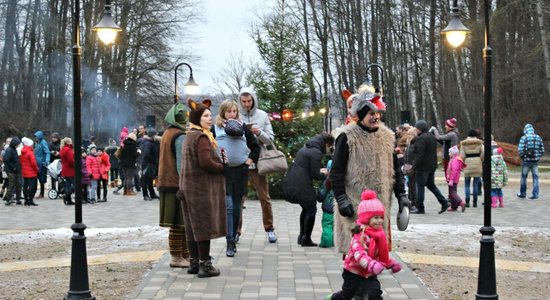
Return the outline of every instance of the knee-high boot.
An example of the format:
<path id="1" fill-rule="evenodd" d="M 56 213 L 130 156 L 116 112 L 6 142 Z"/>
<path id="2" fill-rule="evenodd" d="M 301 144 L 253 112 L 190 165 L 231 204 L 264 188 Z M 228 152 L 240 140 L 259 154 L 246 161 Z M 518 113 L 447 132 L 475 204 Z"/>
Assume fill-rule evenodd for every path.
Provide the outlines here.
<path id="1" fill-rule="evenodd" d="M 305 216 L 305 212 L 303 209 L 300 215 L 300 232 L 297 239 L 297 244 L 300 245 L 302 244 L 302 239 L 304 235 L 304 226 Z"/>
<path id="2" fill-rule="evenodd" d="M 315 215 L 311 216 L 309 216 L 305 217 L 304 224 L 304 233 L 301 244 L 304 247 L 315 247 L 319 245 L 315 243 L 311 240 L 311 236 L 312 232 L 315 222 Z"/>
<path id="3" fill-rule="evenodd" d="M 496 196 L 492 196 L 491 199 L 492 202 L 491 205 L 492 208 L 496 208 L 497 206 L 498 197 Z"/>

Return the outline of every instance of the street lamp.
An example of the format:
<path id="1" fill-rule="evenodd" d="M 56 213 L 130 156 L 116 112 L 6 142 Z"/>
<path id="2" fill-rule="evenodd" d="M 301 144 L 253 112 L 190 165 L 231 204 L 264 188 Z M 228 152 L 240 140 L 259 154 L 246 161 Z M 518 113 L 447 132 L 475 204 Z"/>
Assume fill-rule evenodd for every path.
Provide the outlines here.
<path id="1" fill-rule="evenodd" d="M 484 213 L 484 224 L 480 231 L 481 235 L 480 246 L 480 254 L 478 274 L 478 283 L 476 299 L 498 299 L 496 288 L 495 256 L 494 247 L 495 240 L 493 236 L 495 229 L 491 225 L 491 150 L 491 111 L 492 89 L 492 49 L 490 46 L 490 29 L 489 12 L 491 5 L 491 0 L 484 0 L 485 46 L 483 50 L 483 56 L 485 69 L 484 92 L 484 158 L 483 163 Z M 456 6 L 456 0 L 454 0 L 454 6 Z M 453 6 L 453 13 L 455 8 Z"/>
<path id="2" fill-rule="evenodd" d="M 72 52 L 73 74 L 73 109 L 74 151 L 75 183 L 75 223 L 70 227 L 73 231 L 72 240 L 70 277 L 70 285 L 68 293 L 63 299 L 96 299 L 91 294 L 89 287 L 87 258 L 86 247 L 86 238 L 84 233 L 86 226 L 82 221 L 82 189 L 80 188 L 82 179 L 81 166 L 81 141 L 82 137 L 81 130 L 81 57 L 80 34 L 80 0 L 75 0 L 73 7 L 73 43 Z M 105 9 L 102 21 L 94 27 L 100 37 L 109 38 L 111 43 L 116 36 L 117 32 L 121 30 L 112 20 L 110 8 L 110 0 L 106 0 Z"/>
<path id="3" fill-rule="evenodd" d="M 188 67 L 190 71 L 190 75 L 188 81 L 184 85 L 186 94 L 191 94 L 191 95 L 200 93 L 199 92 L 199 85 L 194 81 L 192 69 L 190 65 L 184 62 L 179 64 L 175 67 L 174 75 L 175 85 L 174 87 L 175 91 L 174 98 L 174 103 L 178 103 L 179 99 L 177 81 L 178 77 L 177 73 L 178 69 L 181 65 L 184 65 Z"/>
<path id="4" fill-rule="evenodd" d="M 455 48 L 460 46 L 464 41 L 467 33 L 471 31 L 465 26 L 464 26 L 460 19 L 459 15 L 459 11 L 458 7 L 457 0 L 453 0 L 453 6 L 451 12 L 451 20 L 446 28 L 442 30 L 442 34 L 446 36 L 448 42 Z"/>

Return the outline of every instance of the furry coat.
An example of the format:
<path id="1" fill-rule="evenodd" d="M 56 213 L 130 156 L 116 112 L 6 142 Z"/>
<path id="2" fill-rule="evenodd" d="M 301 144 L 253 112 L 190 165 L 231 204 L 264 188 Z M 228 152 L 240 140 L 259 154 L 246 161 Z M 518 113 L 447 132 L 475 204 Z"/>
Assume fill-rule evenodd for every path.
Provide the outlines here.
<path id="1" fill-rule="evenodd" d="M 191 130 L 187 132 L 183 148 L 182 169 L 179 184 L 179 188 L 178 197 L 181 201 L 183 212 L 183 216 L 186 232 L 186 237 L 188 241 L 205 241 L 225 236 L 227 231 L 226 221 L 225 186 L 224 167 L 219 156 L 216 153 L 215 149 L 211 146 L 207 136 L 203 133 L 197 130 Z M 201 146 L 206 140 L 209 147 L 203 149 Z M 204 152 L 208 152 L 207 157 L 203 157 Z"/>
<path id="2" fill-rule="evenodd" d="M 371 189 L 377 192 L 378 198 L 384 205 L 386 210 L 384 218 L 384 227 L 387 237 L 391 242 L 390 220 L 392 193 L 395 181 L 394 176 L 394 154 L 395 136 L 392 130 L 382 124 L 377 132 L 370 133 L 362 129 L 356 124 L 348 124 L 342 130 L 342 134 L 346 134 L 349 151 L 349 157 L 346 169 L 345 182 L 344 181 L 346 193 L 353 205 L 355 212 L 357 212 L 361 193 L 364 189 Z M 338 212 L 333 215 L 335 220 L 334 227 L 334 240 L 336 248 L 340 253 L 346 253 L 351 240 L 351 230 L 355 225 L 356 216 L 349 218 L 343 217 Z"/>

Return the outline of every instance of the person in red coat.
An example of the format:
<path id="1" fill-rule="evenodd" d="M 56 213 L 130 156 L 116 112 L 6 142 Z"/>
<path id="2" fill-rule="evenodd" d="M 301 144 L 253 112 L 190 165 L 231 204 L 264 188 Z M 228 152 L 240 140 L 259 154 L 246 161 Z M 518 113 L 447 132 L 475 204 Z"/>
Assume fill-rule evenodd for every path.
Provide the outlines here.
<path id="1" fill-rule="evenodd" d="M 100 177 L 98 181 L 97 192 L 97 196 L 98 202 L 107 202 L 107 186 L 109 178 L 109 173 L 111 166 L 110 162 L 110 158 L 108 154 L 104 152 L 104 149 L 98 146 L 97 151 L 97 158 L 100 163 Z M 101 189 L 103 189 L 103 198 L 101 198 Z"/>
<path id="2" fill-rule="evenodd" d="M 88 200 L 93 203 L 97 202 L 96 201 L 96 191 L 98 187 L 98 182 L 101 176 L 100 165 L 100 158 L 98 155 L 96 146 L 94 145 L 88 149 L 89 152 L 86 158 L 86 166 L 88 174 L 92 182 L 88 186 Z"/>
<path id="3" fill-rule="evenodd" d="M 26 137 L 22 138 L 23 147 L 21 151 L 20 160 L 21 168 L 21 172 L 23 179 L 24 206 L 38 206 L 34 201 L 34 197 L 36 193 L 37 189 L 37 185 L 38 167 L 34 153 L 33 146 L 33 140 Z"/>
<path id="4" fill-rule="evenodd" d="M 71 196 L 74 191 L 75 169 L 74 162 L 74 151 L 71 138 L 65 137 L 61 142 L 60 149 L 60 158 L 62 166 L 61 176 L 65 178 L 65 193 L 63 199 L 65 205 L 74 205 L 74 203 L 71 199 Z"/>

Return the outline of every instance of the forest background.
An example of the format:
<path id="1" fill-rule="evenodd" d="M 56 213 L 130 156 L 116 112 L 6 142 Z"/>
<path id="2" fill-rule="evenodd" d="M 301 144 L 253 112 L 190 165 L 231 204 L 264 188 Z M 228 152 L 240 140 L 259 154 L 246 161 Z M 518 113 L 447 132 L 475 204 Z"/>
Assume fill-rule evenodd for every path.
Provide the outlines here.
<path id="1" fill-rule="evenodd" d="M 234 54 L 216 78 L 218 91 L 201 97 L 214 99 L 215 103 L 227 98 L 234 98 L 241 87 L 253 84 L 256 88 L 264 111 L 281 113 L 285 108 L 294 112 L 294 121 L 274 120 L 279 145 L 291 155 L 310 137 L 321 130 L 336 128 L 347 114 L 340 94 L 343 89 L 355 90 L 364 81 L 368 64 L 379 63 L 384 71 L 384 95 L 389 109 L 383 118 L 390 127 L 423 119 L 441 128 L 446 118 L 457 117 L 462 139 L 470 128 L 483 129 L 483 60 L 484 34 L 482 0 L 458 0 L 461 20 L 471 31 L 462 47 L 453 50 L 439 33 L 450 21 L 451 1 L 429 0 L 356 0 L 348 1 L 326 0 L 275 0 L 267 3 L 268 9 L 251 17 L 249 34 L 256 42 L 261 58 L 256 61 Z M 201 2 L 194 0 L 112 0 L 114 19 L 123 30 L 113 45 L 103 46 L 90 28 L 100 20 L 105 1 L 81 0 L 82 88 L 82 131 L 85 136 L 93 135 L 102 140 L 117 136 L 122 126 L 134 126 L 145 121 L 145 115 L 155 115 L 159 129 L 164 115 L 173 102 L 174 92 L 173 67 L 181 61 L 191 62 L 199 56 L 184 46 L 193 42 L 192 26 L 201 26 Z M 5 0 L 0 3 L 0 136 L 29 135 L 37 129 L 72 136 L 72 67 L 71 62 L 72 0 Z M 545 118 L 550 112 L 550 51 L 548 26 L 550 22 L 550 2 L 542 0 L 491 0 L 491 45 L 493 49 L 493 98 L 492 107 L 493 133 L 497 141 L 517 143 L 525 123 L 532 123 L 549 146 L 550 128 Z M 374 67 L 368 75 L 375 84 L 380 85 L 380 72 Z M 317 112 L 323 107 L 328 111 L 303 120 L 300 113 Z M 186 82 L 183 74 L 179 82 Z"/>

